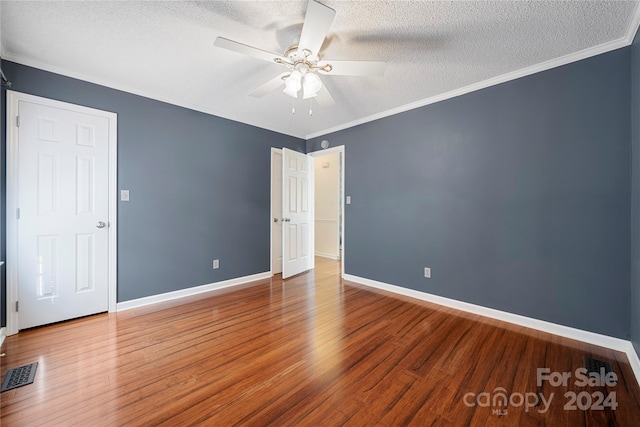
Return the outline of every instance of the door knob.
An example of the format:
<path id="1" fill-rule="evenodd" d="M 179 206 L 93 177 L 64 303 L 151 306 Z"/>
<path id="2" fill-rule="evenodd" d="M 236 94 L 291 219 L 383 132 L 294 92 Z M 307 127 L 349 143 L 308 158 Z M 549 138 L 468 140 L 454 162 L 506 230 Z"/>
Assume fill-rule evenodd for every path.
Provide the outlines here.
<path id="1" fill-rule="evenodd" d="M 106 224 L 104 221 L 98 221 L 97 225 L 95 226 L 98 228 L 105 228 Z"/>
<path id="2" fill-rule="evenodd" d="M 289 222 L 292 220 L 290 218 L 286 218 L 285 221 L 285 222 Z"/>
<path id="3" fill-rule="evenodd" d="M 273 220 L 275 224 L 276 223 L 278 222 L 278 218 L 274 218 Z"/>

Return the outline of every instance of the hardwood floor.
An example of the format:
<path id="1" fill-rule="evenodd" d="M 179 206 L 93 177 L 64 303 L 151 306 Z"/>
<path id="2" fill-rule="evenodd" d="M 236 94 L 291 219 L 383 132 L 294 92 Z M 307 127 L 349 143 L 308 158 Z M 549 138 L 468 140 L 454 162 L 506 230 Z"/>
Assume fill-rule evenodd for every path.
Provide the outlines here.
<path id="1" fill-rule="evenodd" d="M 1 424 L 9 426 L 194 425 L 359 425 L 454 425 L 562 426 L 585 425 L 638 425 L 640 418 L 640 392 L 625 354 L 525 328 L 341 281 L 337 262 L 317 258 L 316 270 L 284 281 L 279 278 L 194 297 L 112 314 L 103 314 L 23 332 L 7 338 L 3 346 L 2 377 L 12 367 L 39 361 L 35 383 L 0 394 Z M 584 354 L 610 363 L 618 378 L 616 385 L 584 387 L 576 385 L 575 369 L 582 367 Z M 553 372 L 571 372 L 567 386 L 553 386 L 550 380 L 537 385 L 537 368 L 546 368 Z M 615 391 L 617 408 L 589 409 L 593 403 Z M 564 409 L 571 397 L 568 392 L 579 396 L 575 410 Z M 547 400 L 529 408 L 521 398 L 535 404 L 534 394 Z M 507 406 L 498 406 L 501 391 L 508 396 Z"/>

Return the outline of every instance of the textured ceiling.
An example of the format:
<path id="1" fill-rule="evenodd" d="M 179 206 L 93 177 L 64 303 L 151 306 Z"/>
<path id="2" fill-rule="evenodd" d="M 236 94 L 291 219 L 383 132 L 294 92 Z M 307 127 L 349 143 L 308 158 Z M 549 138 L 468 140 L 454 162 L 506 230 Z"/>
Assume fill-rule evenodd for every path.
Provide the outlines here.
<path id="1" fill-rule="evenodd" d="M 260 99 L 247 96 L 251 91 L 286 70 L 280 66 L 214 47 L 213 42 L 219 36 L 280 54 L 300 35 L 307 1 L 220 1 L 198 2 L 176 1 L 142 1 L 28 2 L 3 0 L 0 4 L 1 55 L 6 59 L 71 76 L 302 138 L 313 136 L 426 103 L 512 77 L 627 45 L 633 37 L 639 21 L 638 3 L 634 1 L 502 1 L 466 2 L 396 1 L 320 1 L 336 10 L 336 16 L 321 52 L 322 59 L 387 61 L 387 68 L 383 77 L 322 76 L 336 103 L 333 107 L 313 106 L 313 117 L 308 115 L 309 101 L 296 100 L 296 116 L 291 115 L 292 99 L 279 90 Z"/>

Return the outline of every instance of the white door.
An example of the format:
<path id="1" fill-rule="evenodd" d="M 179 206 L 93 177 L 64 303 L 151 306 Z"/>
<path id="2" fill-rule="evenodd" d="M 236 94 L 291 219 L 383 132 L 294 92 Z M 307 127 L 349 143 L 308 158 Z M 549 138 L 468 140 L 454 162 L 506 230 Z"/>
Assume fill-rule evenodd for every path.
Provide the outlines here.
<path id="1" fill-rule="evenodd" d="M 283 148 L 282 199 L 282 212 L 284 220 L 283 227 L 283 252 L 282 277 L 286 278 L 314 268 L 314 253 L 313 248 L 314 224 L 312 207 L 314 202 L 313 193 L 314 162 L 310 156 Z"/>
<path id="2" fill-rule="evenodd" d="M 18 180 L 17 203 L 19 214 L 17 225 L 17 237 L 18 325 L 22 329 L 106 311 L 109 303 L 108 297 L 109 139 L 109 120 L 103 116 L 88 114 L 21 100 L 18 104 L 19 125 L 18 132 Z"/>
<path id="3" fill-rule="evenodd" d="M 282 272 L 282 187 L 282 152 L 272 149 L 272 184 L 271 186 L 272 190 L 271 201 L 272 221 L 271 225 L 272 247 L 271 251 L 272 261 L 272 274 L 277 274 Z"/>

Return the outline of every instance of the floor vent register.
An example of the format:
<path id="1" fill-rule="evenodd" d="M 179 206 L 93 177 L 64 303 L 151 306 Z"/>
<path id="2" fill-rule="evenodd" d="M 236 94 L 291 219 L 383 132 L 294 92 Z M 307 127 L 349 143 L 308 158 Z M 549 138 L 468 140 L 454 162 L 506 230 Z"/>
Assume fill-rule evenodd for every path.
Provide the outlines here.
<path id="1" fill-rule="evenodd" d="M 8 371 L 2 384 L 1 392 L 7 391 L 13 389 L 26 385 L 33 383 L 38 363 L 39 362 L 35 362 L 30 364 L 11 369 Z"/>

